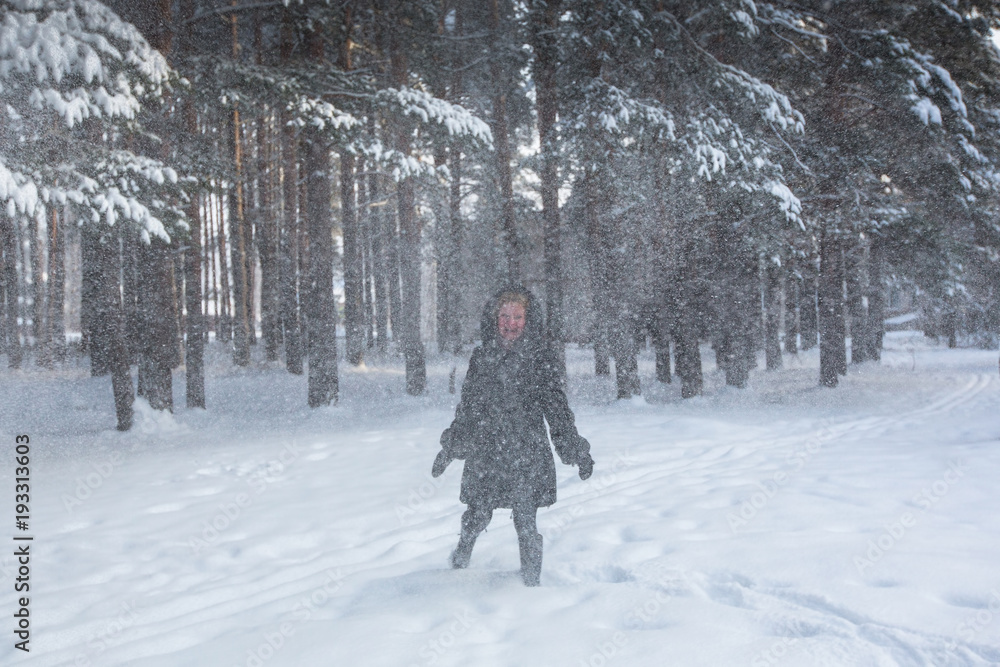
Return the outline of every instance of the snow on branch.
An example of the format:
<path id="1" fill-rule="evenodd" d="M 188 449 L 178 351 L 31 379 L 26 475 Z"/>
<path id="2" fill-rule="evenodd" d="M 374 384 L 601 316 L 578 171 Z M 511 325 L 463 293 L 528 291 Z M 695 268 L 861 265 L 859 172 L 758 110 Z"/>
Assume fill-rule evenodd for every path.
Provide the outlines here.
<path id="1" fill-rule="evenodd" d="M 3 162 L 0 156 L 0 202 L 4 202 L 7 216 L 14 217 L 18 214 L 33 215 L 40 197 L 34 181 L 25 175 L 16 171 L 11 171 Z"/>
<path id="2" fill-rule="evenodd" d="M 589 128 L 593 121 L 599 131 L 627 138 L 634 138 L 643 134 L 652 134 L 672 141 L 676 140 L 676 126 L 671 114 L 658 103 L 638 99 L 630 96 L 624 90 L 595 77 L 584 89 L 585 108 L 591 110 L 577 116 L 572 124 L 574 129 L 579 131 Z"/>
<path id="3" fill-rule="evenodd" d="M 416 89 L 405 87 L 400 89 L 390 88 L 379 90 L 375 97 L 376 101 L 383 109 L 406 116 L 415 117 L 424 125 L 435 124 L 445 128 L 449 136 L 471 138 L 486 146 L 492 146 L 492 134 L 489 125 L 460 105 L 452 103 Z"/>
<path id="4" fill-rule="evenodd" d="M 362 120 L 324 100 L 301 96 L 288 105 L 288 110 L 294 114 L 294 123 L 300 127 L 313 126 L 322 132 L 335 133 L 342 131 L 348 131 L 362 124 Z"/>
<path id="5" fill-rule="evenodd" d="M 410 155 L 385 147 L 377 138 L 368 142 L 354 146 L 354 150 L 364 155 L 386 171 L 395 182 L 399 182 L 409 178 L 433 176 L 438 175 L 438 170 L 431 159 L 426 156 Z"/>
<path id="6" fill-rule="evenodd" d="M 132 119 L 141 108 L 140 99 L 161 96 L 172 72 L 163 56 L 149 45 L 134 26 L 123 21 L 102 3 L 91 0 L 6 0 L 7 7 L 0 25 L 0 86 L 7 97 L 28 96 L 36 107 L 46 106 L 56 112 L 71 127 L 90 115 Z"/>

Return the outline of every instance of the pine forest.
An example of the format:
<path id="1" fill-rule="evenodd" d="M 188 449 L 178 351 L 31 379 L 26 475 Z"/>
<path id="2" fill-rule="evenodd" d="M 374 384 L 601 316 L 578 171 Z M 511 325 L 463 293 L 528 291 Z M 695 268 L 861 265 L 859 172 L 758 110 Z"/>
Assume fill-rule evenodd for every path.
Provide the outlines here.
<path id="1" fill-rule="evenodd" d="M 182 382 L 187 407 L 213 407 L 205 388 L 205 349 L 222 345 L 236 367 L 263 358 L 271 370 L 305 376 L 301 405 L 328 406 L 338 401 L 338 369 L 395 354 L 406 364 L 399 391 L 425 393 L 427 355 L 461 355 L 476 343 L 482 302 L 503 284 L 524 284 L 542 301 L 549 341 L 592 349 L 594 374 L 613 375 L 618 399 L 642 394 L 636 357 L 652 346 L 658 383 L 678 382 L 685 399 L 702 394 L 702 361 L 713 361 L 731 387 L 744 387 L 759 358 L 775 373 L 798 351 L 819 346 L 819 385 L 833 389 L 853 365 L 879 360 L 887 318 L 918 311 L 923 332 L 955 346 L 996 349 L 1000 333 L 1000 58 L 994 31 L 1000 27 L 1000 3 L 972 0 L 517 0 L 157 0 L 2 0 L 0 24 L 0 356 L 24 372 L 78 362 L 111 381 L 119 430 L 131 428 L 136 395 L 157 410 L 173 410 L 174 382 Z"/>

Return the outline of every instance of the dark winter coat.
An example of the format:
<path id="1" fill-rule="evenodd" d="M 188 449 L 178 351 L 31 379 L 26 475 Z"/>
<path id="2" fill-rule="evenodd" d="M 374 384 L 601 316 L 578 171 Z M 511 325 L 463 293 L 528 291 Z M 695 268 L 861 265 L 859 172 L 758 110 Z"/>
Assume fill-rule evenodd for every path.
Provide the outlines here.
<path id="1" fill-rule="evenodd" d="M 472 354 L 454 421 L 441 437 L 442 446 L 451 457 L 465 459 L 460 499 L 463 503 L 494 508 L 512 508 L 515 503 L 546 507 L 556 502 L 556 480 L 553 456 L 545 425 L 546 421 L 555 449 L 563 463 L 573 465 L 589 457 L 589 443 L 578 434 L 560 379 L 556 356 L 545 341 L 540 306 L 525 288 L 505 288 L 486 303 L 481 323 L 482 343 Z M 501 294 L 513 291 L 523 293 L 528 299 L 524 331 L 508 351 L 500 345 L 497 321 L 498 300 Z"/>

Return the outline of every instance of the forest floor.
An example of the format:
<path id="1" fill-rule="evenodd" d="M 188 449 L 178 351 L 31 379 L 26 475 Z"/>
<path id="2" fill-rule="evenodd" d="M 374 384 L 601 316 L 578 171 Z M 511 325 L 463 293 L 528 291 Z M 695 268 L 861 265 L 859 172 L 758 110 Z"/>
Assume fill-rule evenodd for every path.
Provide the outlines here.
<path id="1" fill-rule="evenodd" d="M 706 358 L 705 396 L 682 401 L 678 384 L 656 384 L 650 352 L 640 358 L 644 397 L 615 402 L 613 379 L 593 377 L 591 352 L 569 346 L 569 397 L 580 431 L 591 442 L 597 469 L 588 482 L 557 462 L 559 501 L 538 513 L 546 548 L 540 589 L 520 584 L 517 542 L 509 512 L 499 511 L 476 547 L 469 570 L 451 571 L 446 564 L 459 530 L 461 461 L 436 480 L 428 475 L 441 432 L 451 421 L 458 396 L 447 391 L 452 356 L 430 356 L 428 393 L 407 397 L 400 359 L 372 360 L 360 369 L 341 364 L 341 402 L 325 409 L 305 408 L 306 379 L 259 360 L 243 370 L 232 367 L 221 345 L 208 348 L 207 411 L 178 407 L 174 414 L 155 413 L 139 401 L 133 431 L 116 433 L 109 378 L 91 378 L 82 360 L 53 371 L 0 369 L 0 438 L 6 460 L 0 463 L 0 489 L 14 536 L 14 437 L 30 435 L 30 654 L 14 649 L 17 562 L 10 547 L 0 550 L 0 665 L 287 666 L 313 665 L 636 666 L 689 665 L 983 665 L 1000 663 L 1000 391 L 996 351 L 944 348 L 911 331 L 889 334 L 882 362 L 854 365 L 836 390 L 818 387 L 817 352 L 786 355 L 780 372 L 754 371 L 747 390 L 728 389 Z M 175 401 L 183 407 L 183 372 L 175 372 Z M 468 354 L 457 363 L 460 386 Z"/>

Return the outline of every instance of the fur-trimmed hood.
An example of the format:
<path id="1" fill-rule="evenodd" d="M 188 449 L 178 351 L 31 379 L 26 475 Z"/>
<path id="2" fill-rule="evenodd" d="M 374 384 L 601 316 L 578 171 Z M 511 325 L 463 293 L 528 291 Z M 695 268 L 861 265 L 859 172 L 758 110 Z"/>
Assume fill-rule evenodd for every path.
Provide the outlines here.
<path id="1" fill-rule="evenodd" d="M 527 288 L 519 284 L 509 284 L 497 291 L 486 303 L 482 313 L 480 325 L 482 342 L 484 346 L 498 345 L 499 333 L 497 317 L 501 298 L 504 294 L 514 293 L 524 296 L 527 302 L 525 317 L 525 326 L 521 336 L 515 343 L 519 345 L 525 344 L 538 345 L 545 341 L 542 309 L 538 301 Z"/>

